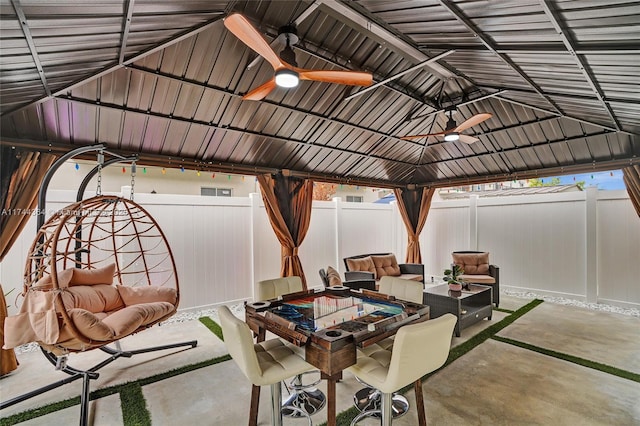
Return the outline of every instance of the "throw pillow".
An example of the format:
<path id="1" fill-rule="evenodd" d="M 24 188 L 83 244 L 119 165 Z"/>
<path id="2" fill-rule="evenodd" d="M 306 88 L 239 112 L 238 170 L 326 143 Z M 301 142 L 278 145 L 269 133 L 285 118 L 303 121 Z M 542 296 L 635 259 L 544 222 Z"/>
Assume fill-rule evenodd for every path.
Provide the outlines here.
<path id="1" fill-rule="evenodd" d="M 371 257 L 376 269 L 376 276 L 378 279 L 384 276 L 397 276 L 401 275 L 401 271 L 394 254 L 389 254 L 387 255 L 372 255 Z"/>
<path id="2" fill-rule="evenodd" d="M 375 275 L 376 271 L 375 266 L 371 257 L 369 256 L 359 258 L 346 258 L 348 269 L 350 271 L 357 271 L 370 272 Z"/>
<path id="3" fill-rule="evenodd" d="M 330 266 L 328 266 L 326 270 L 327 278 L 328 278 L 329 286 L 341 286 L 342 284 L 342 280 L 337 270 Z"/>
<path id="4" fill-rule="evenodd" d="M 115 264 L 112 263 L 104 267 L 92 269 L 73 269 L 73 276 L 70 281 L 69 285 L 84 285 L 107 284 L 112 284 L 115 270 Z"/>
<path id="5" fill-rule="evenodd" d="M 489 252 L 483 252 L 481 253 L 452 253 L 454 263 L 462 267 L 466 275 L 480 275 L 489 273 Z"/>

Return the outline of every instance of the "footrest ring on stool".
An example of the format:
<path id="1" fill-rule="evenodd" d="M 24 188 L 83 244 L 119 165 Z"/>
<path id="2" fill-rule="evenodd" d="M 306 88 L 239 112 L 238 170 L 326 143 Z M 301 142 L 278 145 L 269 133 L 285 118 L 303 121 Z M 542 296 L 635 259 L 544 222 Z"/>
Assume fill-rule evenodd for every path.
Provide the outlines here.
<path id="1" fill-rule="evenodd" d="M 382 401 L 380 390 L 370 387 L 365 387 L 354 394 L 354 404 L 360 412 L 373 411 L 378 411 L 371 414 L 372 417 L 380 418 L 380 413 Z M 392 416 L 394 419 L 403 416 L 409 409 L 409 404 L 407 399 L 400 394 L 394 393 L 392 397 Z"/>
<path id="2" fill-rule="evenodd" d="M 310 371 L 294 377 L 288 387 L 293 391 L 287 400 L 282 403 L 282 414 L 289 417 L 300 417 L 304 415 L 301 411 L 308 414 L 310 416 L 321 410 L 326 404 L 326 397 L 324 393 L 315 387 L 322 380 L 319 379 L 313 383 L 305 385 L 301 383 L 303 374 L 318 373 L 317 371 Z"/>

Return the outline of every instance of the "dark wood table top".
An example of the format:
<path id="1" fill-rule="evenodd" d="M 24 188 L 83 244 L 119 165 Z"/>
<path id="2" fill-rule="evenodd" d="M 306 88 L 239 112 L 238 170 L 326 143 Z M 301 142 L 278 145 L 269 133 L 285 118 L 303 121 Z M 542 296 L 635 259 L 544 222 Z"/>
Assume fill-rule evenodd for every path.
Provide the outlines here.
<path id="1" fill-rule="evenodd" d="M 246 304 L 245 309 L 247 322 L 255 333 L 263 328 L 299 346 L 303 346 L 313 343 L 333 352 L 346 344 L 354 344 L 364 347 L 392 335 L 403 325 L 429 318 L 429 306 L 398 300 L 390 296 L 371 291 L 360 292 L 343 287 L 315 291 L 312 290 L 289 294 L 274 300 Z"/>
<path id="2" fill-rule="evenodd" d="M 246 322 L 255 334 L 264 336 L 264 331 L 269 331 L 298 346 L 304 346 L 306 361 L 318 368 L 328 383 L 328 426 L 335 425 L 335 381 L 341 378 L 342 370 L 356 363 L 356 346 L 365 347 L 395 334 L 400 327 L 407 324 L 429 320 L 429 306 L 398 300 L 391 296 L 364 290 L 360 292 L 344 287 L 334 288 L 330 287 L 321 291 L 306 291 L 290 294 L 264 302 L 247 303 L 245 307 Z"/>

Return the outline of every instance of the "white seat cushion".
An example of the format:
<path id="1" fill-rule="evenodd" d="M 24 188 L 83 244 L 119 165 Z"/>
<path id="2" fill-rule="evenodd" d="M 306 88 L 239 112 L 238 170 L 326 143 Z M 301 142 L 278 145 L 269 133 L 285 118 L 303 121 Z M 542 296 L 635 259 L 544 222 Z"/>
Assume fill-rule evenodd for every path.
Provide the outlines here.
<path id="1" fill-rule="evenodd" d="M 421 304 L 423 301 L 423 283 L 411 280 L 407 280 L 395 277 L 387 276 L 383 276 L 379 282 L 379 292 L 393 296 L 399 299 Z"/>
<path id="2" fill-rule="evenodd" d="M 230 354 L 240 369 L 251 382 L 256 385 L 270 385 L 291 377 L 315 369 L 312 365 L 308 363 L 289 345 L 284 343 L 278 339 L 272 339 L 257 344 L 253 343 L 251 331 L 246 323 L 233 315 L 227 306 L 221 306 L 218 311 L 224 337 L 224 341 Z"/>
<path id="3" fill-rule="evenodd" d="M 259 381 L 253 384 L 260 385 L 268 385 L 305 372 L 315 368 L 306 362 L 302 357 L 298 355 L 294 349 L 279 339 L 272 339 L 267 341 L 259 343 L 254 346 L 258 360 L 259 365 L 262 371 L 262 375 Z"/>
<path id="4" fill-rule="evenodd" d="M 257 288 L 258 293 L 257 298 L 258 301 L 262 301 L 276 298 L 282 295 L 301 291 L 304 289 L 302 283 L 301 278 L 297 276 L 290 276 L 292 277 L 287 277 L 265 280 L 259 282 Z"/>

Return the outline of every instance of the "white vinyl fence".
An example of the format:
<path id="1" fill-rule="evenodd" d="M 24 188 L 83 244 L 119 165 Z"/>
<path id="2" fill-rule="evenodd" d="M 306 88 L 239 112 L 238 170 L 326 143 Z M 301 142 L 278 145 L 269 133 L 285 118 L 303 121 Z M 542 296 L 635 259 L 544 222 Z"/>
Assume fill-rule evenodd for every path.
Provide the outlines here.
<path id="1" fill-rule="evenodd" d="M 439 277 L 451 261 L 451 252 L 457 250 L 489 250 L 491 262 L 499 266 L 501 287 L 628 307 L 640 307 L 640 222 L 625 191 L 600 191 L 589 189 L 585 192 L 469 199 L 450 201 L 434 201 L 420 239 L 427 280 L 432 276 Z M 157 221 L 167 236 L 176 259 L 181 289 L 181 310 L 192 310 L 252 299 L 256 281 L 279 276 L 280 266 L 280 246 L 270 225 L 260 195 L 254 194 L 247 198 L 210 197 L 155 194 L 136 194 L 136 201 L 145 207 Z M 338 200 L 314 202 L 310 227 L 299 253 L 310 288 L 320 286 L 318 270 L 331 265 L 344 272 L 343 257 L 364 253 L 394 252 L 402 264 L 406 251 L 407 235 L 395 204 L 348 203 Z M 15 295 L 21 291 L 23 270 L 27 252 L 35 235 L 36 221 L 33 217 L 8 255 L 0 265 L 0 279 L 5 293 L 17 288 L 7 297 L 11 313 L 15 312 Z M 73 191 L 49 191 L 47 211 L 55 211 L 72 202 L 75 196 Z"/>

